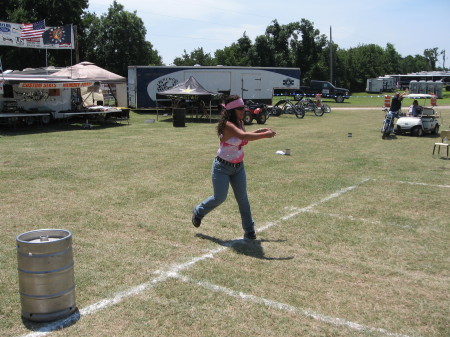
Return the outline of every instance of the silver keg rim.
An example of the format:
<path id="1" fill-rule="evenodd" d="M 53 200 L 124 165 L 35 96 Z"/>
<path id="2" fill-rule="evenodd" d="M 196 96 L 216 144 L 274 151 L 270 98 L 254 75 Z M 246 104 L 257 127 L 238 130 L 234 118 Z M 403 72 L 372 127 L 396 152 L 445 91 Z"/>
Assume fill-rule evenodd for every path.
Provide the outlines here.
<path id="1" fill-rule="evenodd" d="M 37 230 L 30 231 L 20 234 L 16 238 L 17 242 L 31 244 L 39 244 L 44 243 L 50 241 L 56 241 L 70 238 L 73 234 L 69 231 L 64 229 L 41 229 Z"/>

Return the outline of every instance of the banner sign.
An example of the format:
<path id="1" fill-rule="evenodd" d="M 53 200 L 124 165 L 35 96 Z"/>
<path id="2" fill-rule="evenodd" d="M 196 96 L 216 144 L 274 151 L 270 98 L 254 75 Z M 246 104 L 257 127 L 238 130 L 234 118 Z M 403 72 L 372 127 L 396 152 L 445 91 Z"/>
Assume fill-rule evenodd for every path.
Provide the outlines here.
<path id="1" fill-rule="evenodd" d="M 53 83 L 31 82 L 21 82 L 23 83 L 19 83 L 18 87 L 20 88 L 37 89 L 49 89 L 70 88 L 76 88 L 89 87 L 94 85 L 94 82 L 69 82 Z"/>
<path id="2" fill-rule="evenodd" d="M 0 46 L 8 46 L 25 48 L 48 49 L 74 49 L 74 37 L 72 27 L 72 25 L 67 25 L 59 27 L 45 27 L 44 21 L 40 21 L 32 24 L 19 24 L 0 21 Z"/>

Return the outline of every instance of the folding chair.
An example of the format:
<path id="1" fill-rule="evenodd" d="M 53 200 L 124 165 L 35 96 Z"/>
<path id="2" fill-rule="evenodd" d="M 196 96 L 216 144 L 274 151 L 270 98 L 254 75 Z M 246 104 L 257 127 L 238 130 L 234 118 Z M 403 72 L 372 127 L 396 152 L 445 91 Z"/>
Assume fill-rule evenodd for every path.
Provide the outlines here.
<path id="1" fill-rule="evenodd" d="M 438 146 L 438 156 L 440 152 L 440 147 L 446 147 L 447 153 L 447 157 L 445 158 L 449 159 L 449 146 L 450 130 L 440 131 L 441 142 L 435 143 L 433 149 L 433 157 L 435 152 L 436 146 Z"/>

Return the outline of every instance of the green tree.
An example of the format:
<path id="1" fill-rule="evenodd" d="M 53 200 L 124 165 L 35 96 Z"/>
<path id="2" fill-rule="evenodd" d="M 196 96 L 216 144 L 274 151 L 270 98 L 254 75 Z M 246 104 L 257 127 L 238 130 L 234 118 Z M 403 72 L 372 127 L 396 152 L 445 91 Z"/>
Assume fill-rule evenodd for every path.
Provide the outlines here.
<path id="1" fill-rule="evenodd" d="M 302 81 L 307 84 L 312 79 L 324 80 L 329 78 L 328 77 L 324 68 L 328 69 L 325 60 L 328 56 L 329 49 L 325 48 L 327 45 L 327 39 L 325 35 L 321 34 L 319 30 L 314 28 L 313 23 L 306 19 L 302 19 L 299 26 L 298 38 L 291 39 L 291 45 L 294 61 L 294 65 L 299 67 L 302 71 Z M 319 74 L 324 77 L 319 78 L 315 77 Z"/>
<path id="2" fill-rule="evenodd" d="M 193 66 L 199 64 L 197 65 L 206 66 L 212 66 L 217 64 L 215 60 L 213 59 L 209 53 L 205 53 L 202 47 L 196 49 L 189 54 L 188 55 L 185 49 L 182 57 L 178 57 L 174 59 L 173 63 L 178 66 Z"/>
<path id="3" fill-rule="evenodd" d="M 244 32 L 243 36 L 238 39 L 237 43 L 232 43 L 230 47 L 226 47 L 223 49 L 216 50 L 215 54 L 216 63 L 220 65 L 229 66 L 251 66 L 250 57 L 251 53 L 252 43 L 249 37 Z"/>
<path id="4" fill-rule="evenodd" d="M 232 43 L 230 47 L 226 47 L 223 49 L 216 50 L 214 54 L 217 62 L 217 64 L 227 66 L 244 66 L 248 65 L 248 62 L 246 62 L 246 58 L 241 57 L 239 51 L 239 47 L 236 43 Z"/>
<path id="5" fill-rule="evenodd" d="M 420 55 L 417 55 L 413 56 L 409 55 L 402 59 L 402 65 L 400 73 L 410 73 L 414 72 L 427 71 L 431 69 L 431 68 L 428 61 L 424 56 Z"/>
<path id="6" fill-rule="evenodd" d="M 336 84 L 342 87 L 348 88 L 352 88 L 351 86 L 352 78 L 353 78 L 350 65 L 350 56 L 348 50 L 337 48 L 334 54 L 334 73 L 333 78 L 336 79 Z"/>
<path id="7" fill-rule="evenodd" d="M 401 73 L 401 67 L 402 59 L 401 55 L 397 52 L 393 44 L 389 43 L 388 42 L 384 51 L 384 73 L 387 74 L 392 74 Z"/>
<path id="8" fill-rule="evenodd" d="M 9 21 L 10 15 L 17 7 L 18 6 L 18 2 L 9 0 L 0 0 L 0 20 L 5 21 Z"/>
<path id="9" fill-rule="evenodd" d="M 292 66 L 294 62 L 291 51 L 291 41 L 298 41 L 298 33 L 301 27 L 298 22 L 290 23 L 286 25 L 280 25 L 275 19 L 272 25 L 268 26 L 266 30 L 266 36 L 268 36 L 272 46 L 272 51 L 274 54 L 274 60 L 276 65 L 281 67 L 285 67 Z"/>
<path id="10" fill-rule="evenodd" d="M 77 27 L 77 31 L 79 31 L 78 39 L 79 51 L 79 61 L 86 61 L 88 60 L 92 62 L 96 61 L 96 55 L 98 52 L 98 35 L 101 30 L 101 19 L 94 14 L 88 12 L 83 15 L 81 26 Z"/>
<path id="11" fill-rule="evenodd" d="M 436 70 L 436 64 L 438 59 L 439 53 L 438 49 L 436 46 L 435 48 L 425 49 L 423 55 L 424 53 L 424 56 L 427 60 L 430 66 L 432 71 Z"/>
<path id="12" fill-rule="evenodd" d="M 276 66 L 275 55 L 274 48 L 270 38 L 266 35 L 260 35 L 255 38 L 255 42 L 249 53 L 250 63 L 253 66 L 260 66 L 265 67 Z"/>
<path id="13" fill-rule="evenodd" d="M 80 53 L 85 59 L 120 75 L 127 77 L 128 65 L 162 65 L 161 58 L 153 48 L 152 44 L 145 40 L 146 30 L 142 20 L 136 15 L 136 11 L 132 13 L 124 10 L 124 6 L 114 1 L 108 10 L 108 12 L 97 19 L 93 14 L 86 14 L 84 17 L 84 29 L 83 34 L 84 38 L 80 42 Z"/>
<path id="14" fill-rule="evenodd" d="M 357 91 L 364 90 L 367 78 L 376 77 L 383 72 L 383 60 L 384 52 L 382 48 L 373 44 L 368 45 L 361 45 L 357 47 L 346 50 L 341 50 L 338 52 L 339 66 L 338 71 L 339 75 L 338 79 L 345 82 L 345 86 Z"/>

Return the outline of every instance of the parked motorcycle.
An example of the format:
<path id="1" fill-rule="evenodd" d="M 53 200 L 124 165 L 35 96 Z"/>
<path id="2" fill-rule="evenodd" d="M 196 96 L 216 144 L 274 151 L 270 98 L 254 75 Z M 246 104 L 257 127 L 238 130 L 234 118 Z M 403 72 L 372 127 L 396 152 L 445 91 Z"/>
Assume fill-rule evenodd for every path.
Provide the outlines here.
<path id="1" fill-rule="evenodd" d="M 280 116 L 282 113 L 287 114 L 294 114 L 298 119 L 303 118 L 305 114 L 305 110 L 300 106 L 293 104 L 293 101 L 292 101 L 288 99 L 281 99 L 269 110 L 271 115 L 278 116 Z"/>
<path id="2" fill-rule="evenodd" d="M 385 138 L 390 136 L 390 135 L 394 130 L 394 124 L 395 118 L 399 118 L 399 112 L 390 111 L 386 108 L 384 108 L 383 111 L 386 112 L 385 118 L 381 129 L 382 135 L 382 139 L 386 139 Z"/>

